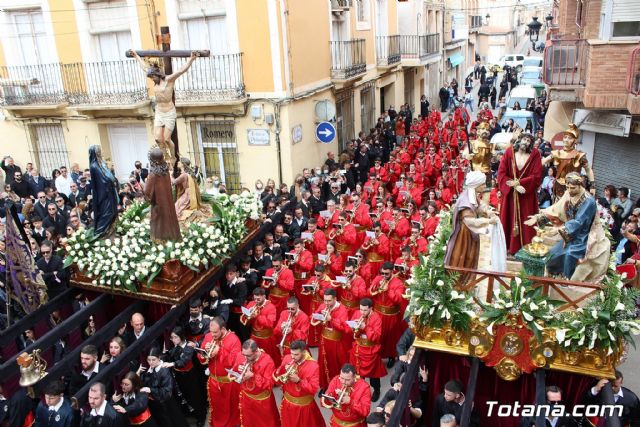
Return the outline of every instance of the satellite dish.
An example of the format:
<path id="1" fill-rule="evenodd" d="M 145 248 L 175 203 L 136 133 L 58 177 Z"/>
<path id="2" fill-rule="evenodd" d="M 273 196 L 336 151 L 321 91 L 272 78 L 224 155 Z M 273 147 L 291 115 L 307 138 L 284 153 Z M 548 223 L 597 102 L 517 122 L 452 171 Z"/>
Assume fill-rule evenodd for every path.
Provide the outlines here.
<path id="1" fill-rule="evenodd" d="M 315 110 L 315 114 L 319 121 L 332 121 L 335 119 L 336 111 L 336 107 L 331 101 L 327 100 L 323 100 L 316 103 Z"/>

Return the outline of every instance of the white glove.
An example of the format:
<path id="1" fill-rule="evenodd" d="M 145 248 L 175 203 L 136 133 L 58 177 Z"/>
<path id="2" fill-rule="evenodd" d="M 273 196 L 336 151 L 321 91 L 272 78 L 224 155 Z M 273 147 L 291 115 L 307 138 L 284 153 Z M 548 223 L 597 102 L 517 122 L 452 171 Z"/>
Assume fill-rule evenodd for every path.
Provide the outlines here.
<path id="1" fill-rule="evenodd" d="M 222 304 L 223 304 L 227 305 L 232 303 L 234 301 L 231 299 L 225 299 L 220 302 Z"/>

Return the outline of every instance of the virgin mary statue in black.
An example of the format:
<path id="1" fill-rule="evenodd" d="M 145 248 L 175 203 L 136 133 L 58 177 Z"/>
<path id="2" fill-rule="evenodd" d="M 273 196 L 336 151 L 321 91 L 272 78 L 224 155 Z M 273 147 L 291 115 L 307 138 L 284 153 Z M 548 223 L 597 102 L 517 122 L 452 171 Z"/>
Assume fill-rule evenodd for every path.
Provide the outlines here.
<path id="1" fill-rule="evenodd" d="M 92 191 L 92 200 L 94 220 L 94 232 L 97 238 L 107 234 L 111 234 L 111 228 L 117 218 L 118 204 L 117 181 L 102 158 L 101 147 L 98 145 L 92 145 L 89 149 L 90 170 Z"/>

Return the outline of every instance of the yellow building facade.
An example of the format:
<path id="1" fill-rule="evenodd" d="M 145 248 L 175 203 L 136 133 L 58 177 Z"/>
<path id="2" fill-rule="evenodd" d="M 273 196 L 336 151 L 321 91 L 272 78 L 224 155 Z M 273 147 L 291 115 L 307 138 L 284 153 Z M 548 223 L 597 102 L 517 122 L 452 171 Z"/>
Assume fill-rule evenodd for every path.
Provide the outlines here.
<path id="1" fill-rule="evenodd" d="M 302 168 L 320 165 L 330 150 L 338 154 L 349 140 L 374 126 L 382 110 L 408 102 L 418 117 L 422 93 L 433 103 L 437 103 L 437 92 L 447 74 L 447 56 L 442 54 L 447 22 L 444 4 L 436 0 L 399 2 L 395 0 L 140 0 L 0 0 L 0 81 L 2 112 L 0 154 L 11 154 L 21 166 L 32 161 L 45 175 L 62 165 L 88 166 L 88 146 L 99 143 L 121 180 L 127 179 L 136 159 L 146 164 L 146 154 L 153 141 L 153 92 L 143 70 L 124 54 L 129 49 L 144 50 L 159 49 L 160 26 L 170 28 L 172 50 L 210 50 L 210 57 L 197 59 L 191 69 L 176 82 L 177 130 L 180 155 L 191 158 L 207 176 L 218 175 L 231 191 L 253 186 L 256 179 L 272 178 L 289 184 Z M 315 136 L 316 125 L 325 119 L 334 125 L 338 136 L 329 144 L 320 143 Z M 172 59 L 174 72 L 184 64 L 187 58 Z"/>

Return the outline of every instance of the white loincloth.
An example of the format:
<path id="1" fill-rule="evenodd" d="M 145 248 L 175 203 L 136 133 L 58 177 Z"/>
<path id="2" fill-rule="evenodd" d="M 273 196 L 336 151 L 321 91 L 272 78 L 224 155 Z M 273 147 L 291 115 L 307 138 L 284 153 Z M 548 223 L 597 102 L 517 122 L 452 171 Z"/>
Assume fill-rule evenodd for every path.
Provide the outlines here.
<path id="1" fill-rule="evenodd" d="M 177 114 L 175 107 L 173 109 L 166 112 L 163 112 L 156 109 L 155 113 L 154 122 L 154 127 L 164 127 L 170 136 L 175 127 Z"/>

